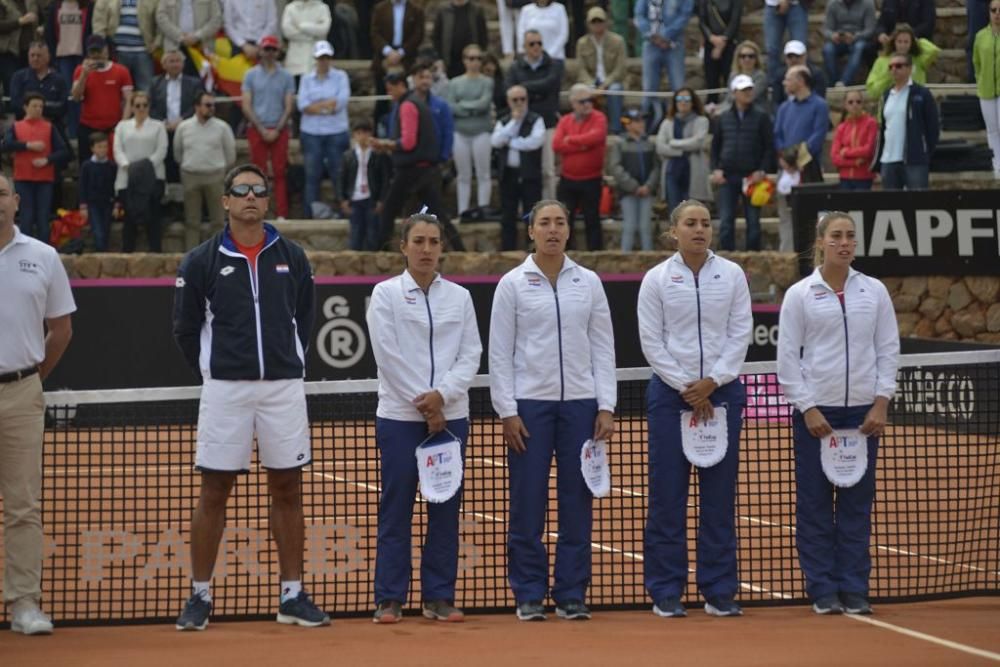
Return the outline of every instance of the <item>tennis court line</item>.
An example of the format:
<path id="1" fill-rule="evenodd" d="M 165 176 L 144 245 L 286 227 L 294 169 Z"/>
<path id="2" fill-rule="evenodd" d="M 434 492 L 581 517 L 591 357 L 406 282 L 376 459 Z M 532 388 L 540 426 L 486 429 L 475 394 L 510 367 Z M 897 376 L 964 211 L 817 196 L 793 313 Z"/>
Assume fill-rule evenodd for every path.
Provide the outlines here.
<path id="1" fill-rule="evenodd" d="M 1000 654 L 986 650 L 977 648 L 910 629 L 866 616 L 851 614 L 845 614 L 846 617 L 856 621 L 866 623 L 881 628 L 958 651 L 995 661 L 1000 663 Z"/>

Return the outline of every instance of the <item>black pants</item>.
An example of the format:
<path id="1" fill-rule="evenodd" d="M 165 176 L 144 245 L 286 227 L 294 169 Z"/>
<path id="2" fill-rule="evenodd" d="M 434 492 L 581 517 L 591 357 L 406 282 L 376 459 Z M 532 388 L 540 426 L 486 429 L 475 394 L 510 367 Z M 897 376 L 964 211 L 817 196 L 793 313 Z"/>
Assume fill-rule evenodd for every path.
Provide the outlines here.
<path id="1" fill-rule="evenodd" d="M 576 40 L 583 36 L 588 34 L 585 19 L 586 11 L 584 7 L 584 0 L 561 0 L 562 4 L 566 5 L 569 9 L 568 14 L 573 27 L 572 33 L 566 44 L 566 56 L 571 58 L 575 56 L 575 48 Z"/>
<path id="2" fill-rule="evenodd" d="M 505 167 L 500 184 L 501 228 L 501 249 L 505 251 L 518 249 L 518 229 L 523 216 L 528 214 L 542 196 L 542 186 L 541 179 L 521 179 L 519 169 Z"/>
<path id="3" fill-rule="evenodd" d="M 569 210 L 570 239 L 568 247 L 574 247 L 573 234 L 576 207 L 580 208 L 584 218 L 588 250 L 595 251 L 603 249 L 603 237 L 600 223 L 599 208 L 602 189 L 602 179 L 573 180 L 562 177 L 557 188 L 557 198 L 566 205 Z"/>
<path id="4" fill-rule="evenodd" d="M 717 88 L 727 88 L 731 68 L 732 60 L 736 46 L 731 40 L 726 46 L 719 60 L 713 59 L 711 53 L 712 49 L 710 42 L 705 43 L 704 53 L 705 87 L 710 89 Z M 708 101 L 717 103 L 720 96 L 716 93 L 708 95 Z"/>
<path id="5" fill-rule="evenodd" d="M 451 223 L 443 203 L 440 169 L 437 165 L 397 167 L 384 202 L 382 215 L 380 221 L 380 249 L 391 251 L 397 250 L 389 246 L 395 226 L 395 220 L 402 213 L 408 197 L 412 194 L 417 197 L 417 210 L 408 213 L 415 213 L 423 206 L 427 206 L 429 212 L 437 216 L 443 227 L 446 243 L 445 250 L 466 251 L 457 229 Z"/>
<path id="6" fill-rule="evenodd" d="M 137 196 L 126 189 L 122 194 L 121 198 L 124 203 L 124 211 L 122 249 L 124 253 L 133 253 L 136 247 L 137 232 L 140 225 L 145 227 L 149 252 L 162 252 L 161 208 L 160 203 L 164 190 L 164 181 L 158 180 L 151 188 L 144 188 L 147 192 L 145 196 Z"/>

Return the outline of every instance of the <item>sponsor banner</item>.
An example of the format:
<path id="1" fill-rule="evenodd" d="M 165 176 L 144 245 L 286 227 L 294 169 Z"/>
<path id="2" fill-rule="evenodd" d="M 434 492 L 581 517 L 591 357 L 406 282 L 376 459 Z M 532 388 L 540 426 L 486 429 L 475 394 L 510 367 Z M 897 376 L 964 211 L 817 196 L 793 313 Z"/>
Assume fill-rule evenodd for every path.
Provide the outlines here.
<path id="1" fill-rule="evenodd" d="M 855 221 L 858 234 L 857 258 L 854 263 L 855 269 L 876 277 L 924 275 L 996 275 L 1000 250 L 1000 203 L 995 190 L 929 191 L 887 191 L 865 192 L 835 190 L 829 187 L 797 188 L 792 197 L 796 251 L 800 254 L 800 273 L 805 276 L 812 271 L 812 250 L 815 238 L 815 227 L 820 215 L 831 210 L 846 211 Z"/>

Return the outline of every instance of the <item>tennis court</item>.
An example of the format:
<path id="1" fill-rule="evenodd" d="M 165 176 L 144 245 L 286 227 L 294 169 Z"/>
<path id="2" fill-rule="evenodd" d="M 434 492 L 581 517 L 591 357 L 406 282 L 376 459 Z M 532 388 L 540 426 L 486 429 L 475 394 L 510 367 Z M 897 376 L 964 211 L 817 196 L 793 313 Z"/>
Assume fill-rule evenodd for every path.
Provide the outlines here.
<path id="1" fill-rule="evenodd" d="M 58 663 L 60 652 L 93 642 L 96 652 L 163 649 L 164 661 L 179 663 L 190 646 L 236 658 L 244 650 L 250 660 L 283 651 L 276 637 L 294 634 L 294 652 L 344 650 L 349 655 L 392 658 L 394 650 L 369 622 L 380 480 L 373 424 L 376 385 L 369 381 L 309 383 L 314 460 L 303 480 L 307 524 L 305 584 L 320 606 L 338 618 L 331 629 L 306 633 L 269 624 L 223 622 L 272 618 L 277 590 L 277 558 L 268 532 L 265 476 L 257 467 L 237 483 L 213 585 L 216 609 L 211 632 L 180 641 L 171 625 L 189 591 L 186 533 L 197 496 L 198 475 L 191 470 L 197 389 L 51 393 L 44 468 L 47 547 L 43 578 L 44 604 L 60 628 L 55 638 L 31 646 Z M 686 599 L 692 617 L 674 623 L 653 617 L 642 584 L 642 543 L 646 506 L 644 393 L 648 369 L 619 370 L 619 433 L 612 447 L 613 487 L 610 497 L 595 501 L 592 583 L 588 602 L 598 611 L 593 624 L 546 623 L 537 628 L 515 623 L 506 578 L 506 451 L 489 405 L 488 378 L 478 378 L 470 400 L 473 418 L 467 454 L 457 604 L 475 614 L 463 628 L 440 628 L 415 616 L 420 582 L 413 582 L 409 620 L 388 634 L 403 638 L 397 658 L 412 658 L 413 640 L 439 648 L 443 632 L 455 657 L 550 656 L 571 649 L 575 662 L 594 664 L 618 657 L 669 657 L 722 655 L 741 656 L 740 663 L 799 664 L 809 650 L 813 665 L 845 654 L 874 657 L 877 649 L 899 650 L 879 662 L 918 664 L 970 664 L 989 659 L 855 619 L 818 619 L 808 611 L 794 543 L 794 464 L 787 408 L 775 384 L 773 363 L 746 364 L 743 377 L 750 397 L 742 441 L 737 506 L 743 619 L 707 619 L 700 612 L 692 573 Z M 899 392 L 881 448 L 872 543 L 874 620 L 1000 654 L 1000 470 L 1000 351 L 903 357 Z M 414 572 L 426 523 L 421 502 L 414 516 Z M 688 529 L 693 566 L 698 485 L 692 484 Z M 546 540 L 554 546 L 556 531 L 553 485 Z M 70 625 L 105 626 L 124 623 L 160 623 L 151 627 L 68 629 Z M 20 644 L 3 632 L 0 653 L 17 656 Z M 940 597 L 995 596 L 943 601 Z"/>

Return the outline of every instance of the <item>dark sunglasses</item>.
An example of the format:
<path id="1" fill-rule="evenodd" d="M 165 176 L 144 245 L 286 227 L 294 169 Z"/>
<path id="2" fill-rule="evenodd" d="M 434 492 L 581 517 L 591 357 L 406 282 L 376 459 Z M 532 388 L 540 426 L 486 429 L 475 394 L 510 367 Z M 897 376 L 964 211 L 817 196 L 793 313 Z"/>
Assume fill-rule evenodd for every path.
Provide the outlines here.
<path id="1" fill-rule="evenodd" d="M 135 103 L 132 105 L 134 109 L 141 109 L 148 108 L 150 104 L 146 103 Z"/>
<path id="2" fill-rule="evenodd" d="M 238 184 L 231 187 L 229 191 L 229 195 L 239 198 L 243 198 L 248 196 L 252 191 L 255 197 L 262 198 L 268 196 L 268 187 L 263 184 Z"/>
<path id="3" fill-rule="evenodd" d="M 590 98 L 582 98 L 584 99 L 580 99 L 576 100 L 576 103 L 583 104 L 592 104 L 594 99 Z"/>
<path id="4" fill-rule="evenodd" d="M 845 100 L 845 104 L 848 105 L 858 105 L 862 104 L 862 100 L 858 100 L 854 99 L 856 100 Z"/>
<path id="5" fill-rule="evenodd" d="M 529 42 L 526 42 L 526 46 L 531 47 L 537 46 L 541 46 L 543 42 L 539 41 L 533 41 Z"/>
<path id="6" fill-rule="evenodd" d="M 278 48 L 270 46 L 266 46 L 268 47 L 263 47 L 262 50 L 266 52 L 270 51 L 271 52 L 277 52 Z"/>
<path id="7" fill-rule="evenodd" d="M 900 69 L 904 69 L 909 67 L 909 65 L 905 63 L 891 63 L 888 68 L 895 70 Z"/>
<path id="8" fill-rule="evenodd" d="M 527 97 L 510 97 L 512 98 L 508 98 L 508 101 L 512 103 L 516 103 L 525 102 L 527 99 Z"/>
<path id="9" fill-rule="evenodd" d="M 1000 7 L 991 7 L 990 9 L 990 13 L 993 14 L 1000 13 Z"/>
<path id="10" fill-rule="evenodd" d="M 754 53 L 741 53 L 743 54 L 739 54 L 739 58 L 742 59 L 756 59 L 758 54 Z"/>
<path id="11" fill-rule="evenodd" d="M 215 108 L 215 103 L 210 103 L 212 102 L 208 103 L 203 103 L 202 106 L 206 108 Z"/>
<path id="12" fill-rule="evenodd" d="M 469 56 L 465 56 L 465 60 L 477 61 L 481 61 L 483 59 L 482 56 L 478 55 L 467 55 Z"/>

